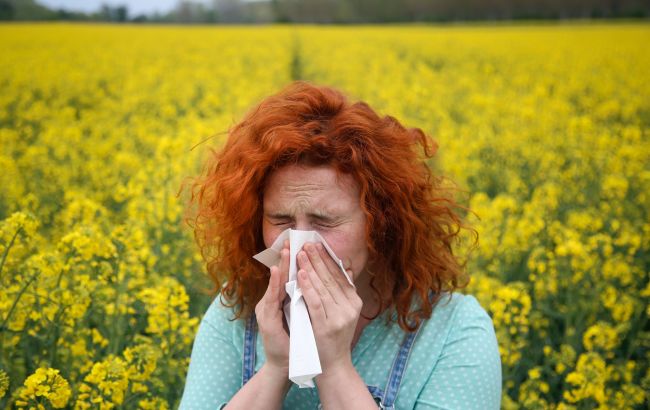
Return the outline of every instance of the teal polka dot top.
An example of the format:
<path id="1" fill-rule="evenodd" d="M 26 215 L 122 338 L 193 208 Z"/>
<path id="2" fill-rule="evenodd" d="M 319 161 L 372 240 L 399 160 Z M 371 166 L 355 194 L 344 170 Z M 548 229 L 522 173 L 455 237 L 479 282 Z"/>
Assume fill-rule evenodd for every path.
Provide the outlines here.
<path id="1" fill-rule="evenodd" d="M 491 318 L 473 296 L 454 293 L 443 295 L 434 308 L 431 318 L 424 321 L 412 347 L 394 405 L 396 409 L 478 409 L 482 410 L 499 409 L 502 385 L 501 363 L 496 336 Z M 214 410 L 223 407 L 241 387 L 245 320 L 230 321 L 233 312 L 222 306 L 217 297 L 202 319 L 194 343 L 184 391 L 180 406 L 181 410 Z M 391 314 L 396 318 L 396 312 L 388 310 L 365 327 L 352 353 L 353 364 L 361 377 L 369 388 L 385 388 L 395 358 L 405 335 L 395 321 L 386 325 L 386 315 Z M 284 401 L 283 409 L 317 409 L 320 403 L 317 388 L 299 388 L 293 384 Z M 266 362 L 261 337 L 257 337 L 255 372 Z"/>

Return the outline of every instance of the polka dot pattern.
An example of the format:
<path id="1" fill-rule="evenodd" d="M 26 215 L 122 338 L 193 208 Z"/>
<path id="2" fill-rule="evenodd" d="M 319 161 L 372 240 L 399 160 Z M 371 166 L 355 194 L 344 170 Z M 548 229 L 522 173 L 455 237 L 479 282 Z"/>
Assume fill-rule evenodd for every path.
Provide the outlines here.
<path id="1" fill-rule="evenodd" d="M 501 363 L 492 320 L 473 296 L 455 293 L 449 298 L 444 295 L 434 309 L 432 317 L 425 322 L 413 346 L 395 404 L 395 409 L 499 409 L 502 385 Z M 239 389 L 241 384 L 244 329 L 244 320 L 230 321 L 231 311 L 220 304 L 217 297 L 204 315 L 195 339 L 180 410 L 213 410 L 223 407 Z M 385 325 L 386 312 L 367 326 L 352 353 L 353 364 L 367 385 L 385 388 L 393 361 L 405 334 L 396 323 Z M 301 389 L 293 385 L 285 399 L 283 409 L 318 409 L 319 401 L 317 389 Z M 257 337 L 257 351 L 256 370 L 260 369 L 265 360 L 261 337 Z"/>

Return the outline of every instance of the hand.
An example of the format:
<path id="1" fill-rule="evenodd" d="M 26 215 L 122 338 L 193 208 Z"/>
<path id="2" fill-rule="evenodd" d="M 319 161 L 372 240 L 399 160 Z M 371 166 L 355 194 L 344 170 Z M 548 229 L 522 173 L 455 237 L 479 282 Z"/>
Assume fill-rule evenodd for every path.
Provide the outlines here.
<path id="1" fill-rule="evenodd" d="M 279 266 L 271 266 L 268 288 L 260 301 L 256 306 L 255 310 L 259 331 L 262 336 L 267 366 L 271 367 L 274 373 L 283 374 L 288 380 L 289 356 L 289 337 L 284 325 L 283 303 L 286 296 L 285 285 L 288 281 L 289 259 L 289 242 L 287 239 L 283 245 Z"/>
<path id="2" fill-rule="evenodd" d="M 303 248 L 298 254 L 298 264 L 300 268 L 298 275 L 298 283 L 302 291 L 310 316 L 320 358 L 324 373 L 334 371 L 338 368 L 351 366 L 351 346 L 362 307 L 362 300 L 358 295 L 354 286 L 350 284 L 340 270 L 340 268 L 329 255 L 321 244 L 306 243 Z M 352 278 L 352 271 L 347 272 Z"/>

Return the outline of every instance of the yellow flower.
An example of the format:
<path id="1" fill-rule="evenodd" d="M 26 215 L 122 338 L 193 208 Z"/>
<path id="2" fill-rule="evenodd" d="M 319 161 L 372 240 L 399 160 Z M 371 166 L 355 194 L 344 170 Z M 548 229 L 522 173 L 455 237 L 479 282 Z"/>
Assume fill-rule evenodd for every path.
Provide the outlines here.
<path id="1" fill-rule="evenodd" d="M 618 344 L 618 335 L 616 329 L 604 322 L 600 322 L 589 327 L 585 332 L 583 336 L 583 343 L 586 350 L 591 351 L 595 349 L 601 349 L 605 351 L 612 351 Z"/>
<path id="2" fill-rule="evenodd" d="M 140 409 L 145 410 L 168 410 L 169 408 L 168 404 L 162 398 L 158 397 L 153 398 L 140 400 L 138 404 Z"/>
<path id="3" fill-rule="evenodd" d="M 85 340 L 80 338 L 74 342 L 69 346 L 71 353 L 75 356 L 85 356 L 87 353 L 86 343 Z"/>
<path id="4" fill-rule="evenodd" d="M 156 368 L 157 361 L 160 356 L 159 350 L 148 344 L 141 344 L 131 348 L 127 348 L 124 352 L 124 356 L 127 362 L 127 371 L 131 380 L 148 381 L 151 375 Z"/>
<path id="5" fill-rule="evenodd" d="M 102 347 L 106 347 L 108 344 L 108 340 L 105 338 L 103 336 L 99 330 L 93 327 L 92 332 L 92 342 Z"/>
<path id="6" fill-rule="evenodd" d="M 540 378 L 541 374 L 539 367 L 535 367 L 535 368 L 529 370 L 528 373 L 528 378 L 532 380 L 535 380 Z"/>
<path id="7" fill-rule="evenodd" d="M 61 408 L 65 407 L 72 393 L 67 380 L 59 375 L 59 370 L 50 368 L 39 368 L 25 380 L 24 385 L 18 392 L 19 400 L 15 403 L 20 407 L 35 406 L 42 405 L 42 399 L 48 400 L 52 407 L 57 408 Z"/>
<path id="8" fill-rule="evenodd" d="M 604 360 L 596 353 L 591 352 L 579 355 L 576 369 L 568 374 L 565 379 L 572 387 L 565 391 L 563 395 L 564 399 L 572 403 L 576 403 L 582 400 L 593 398 L 599 403 L 604 403 L 606 399 L 605 390 L 605 383 L 607 374 Z"/>
<path id="9" fill-rule="evenodd" d="M 138 297 L 145 305 L 148 311 L 147 332 L 159 336 L 163 336 L 161 346 L 163 351 L 173 348 L 177 349 L 190 344 L 199 319 L 189 317 L 188 308 L 189 299 L 184 287 L 176 279 L 165 277 L 157 286 L 146 288 L 139 293 Z"/>
<path id="10" fill-rule="evenodd" d="M 9 384 L 10 380 L 8 375 L 4 370 L 0 370 L 0 398 L 4 397 L 9 387 Z"/>
<path id="11" fill-rule="evenodd" d="M 98 404 L 101 407 L 110 408 L 114 405 L 119 405 L 123 403 L 125 395 L 129 382 L 126 370 L 125 362 L 119 357 L 110 356 L 105 360 L 94 364 L 89 374 L 85 376 L 84 381 L 80 388 L 80 392 L 86 393 L 83 395 L 79 395 L 75 407 L 78 408 L 88 408 Z"/>
<path id="12" fill-rule="evenodd" d="M 82 261 L 89 261 L 95 258 L 110 258 L 116 256 L 117 251 L 109 239 L 105 237 L 98 232 L 98 227 L 89 226 L 82 226 L 64 236 L 61 240 L 60 248 L 64 252 L 74 255 Z"/>
<path id="13" fill-rule="evenodd" d="M 621 199 L 625 198 L 629 185 L 627 179 L 620 175 L 606 175 L 604 178 L 602 187 L 603 193 L 606 197 L 611 198 Z"/>
<path id="14" fill-rule="evenodd" d="M 526 336 L 529 330 L 529 318 L 531 307 L 531 300 L 522 283 L 510 283 L 496 290 L 494 299 L 490 302 L 489 307 L 497 334 L 502 360 L 508 366 L 514 365 L 521 358 L 521 351 L 526 345 Z"/>

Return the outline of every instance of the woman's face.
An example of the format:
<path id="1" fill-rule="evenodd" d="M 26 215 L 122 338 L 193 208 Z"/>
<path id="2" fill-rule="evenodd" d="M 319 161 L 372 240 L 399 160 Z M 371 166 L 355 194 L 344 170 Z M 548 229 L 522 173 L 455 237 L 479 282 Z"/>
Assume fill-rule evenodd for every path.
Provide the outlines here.
<path id="1" fill-rule="evenodd" d="M 289 165 L 275 171 L 268 178 L 263 200 L 263 237 L 267 249 L 282 232 L 288 228 L 299 230 L 313 230 L 318 232 L 326 241 L 338 257 L 342 260 L 345 267 L 353 272 L 353 278 L 355 282 L 366 267 L 368 256 L 368 250 L 365 237 L 366 225 L 365 216 L 360 206 L 360 194 L 358 186 L 352 177 L 346 174 L 338 174 L 334 168 L 327 166 L 311 166 Z"/>

